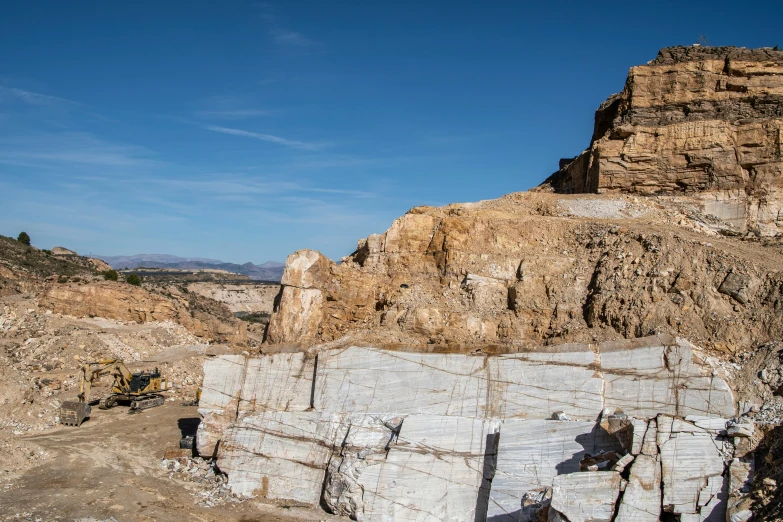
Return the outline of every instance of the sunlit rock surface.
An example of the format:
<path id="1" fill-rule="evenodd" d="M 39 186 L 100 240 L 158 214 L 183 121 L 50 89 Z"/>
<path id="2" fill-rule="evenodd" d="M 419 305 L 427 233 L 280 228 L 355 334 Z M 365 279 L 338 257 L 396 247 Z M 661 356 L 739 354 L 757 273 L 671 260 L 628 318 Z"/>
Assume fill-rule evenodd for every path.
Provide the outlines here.
<path id="1" fill-rule="evenodd" d="M 285 504 L 317 506 L 360 520 L 459 520 L 526 521 L 548 516 L 552 520 L 655 520 L 662 509 L 685 518 L 715 520 L 727 511 L 723 473 L 733 457 L 733 446 L 725 436 L 727 420 L 735 415 L 732 393 L 718 370 L 688 341 L 664 336 L 589 345 L 572 344 L 507 355 L 432 354 L 358 347 L 251 357 L 236 355 L 214 357 L 206 362 L 198 445 L 201 454 L 214 455 L 234 494 Z"/>

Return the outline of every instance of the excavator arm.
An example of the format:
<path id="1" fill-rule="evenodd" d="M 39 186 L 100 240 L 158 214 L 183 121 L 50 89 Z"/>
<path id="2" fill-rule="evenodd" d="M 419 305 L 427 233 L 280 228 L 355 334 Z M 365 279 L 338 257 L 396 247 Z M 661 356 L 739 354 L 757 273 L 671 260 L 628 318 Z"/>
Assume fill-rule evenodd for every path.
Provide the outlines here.
<path id="1" fill-rule="evenodd" d="M 119 388 L 118 392 L 122 393 L 128 386 L 132 375 L 122 361 L 114 359 L 108 359 L 87 363 L 82 367 L 79 388 L 78 401 L 84 403 L 89 403 L 90 399 L 90 392 L 93 381 L 105 375 L 111 375 L 115 378 L 114 387 Z"/>
<path id="2" fill-rule="evenodd" d="M 63 424 L 79 426 L 84 419 L 90 415 L 91 409 L 89 404 L 91 388 L 94 381 L 102 376 L 110 375 L 114 378 L 111 393 L 108 397 L 101 401 L 100 407 L 105 410 L 116 403 L 116 398 L 132 396 L 138 397 L 131 402 L 131 409 L 142 409 L 162 405 L 164 400 L 157 392 L 166 391 L 166 379 L 161 377 L 157 369 L 153 374 L 146 373 L 136 374 L 137 380 L 136 384 L 132 385 L 134 375 L 120 359 L 106 359 L 87 363 L 82 366 L 79 382 L 79 393 L 76 401 L 63 402 L 60 408 L 60 419 Z M 143 389 L 139 390 L 139 379 L 144 382 Z"/>

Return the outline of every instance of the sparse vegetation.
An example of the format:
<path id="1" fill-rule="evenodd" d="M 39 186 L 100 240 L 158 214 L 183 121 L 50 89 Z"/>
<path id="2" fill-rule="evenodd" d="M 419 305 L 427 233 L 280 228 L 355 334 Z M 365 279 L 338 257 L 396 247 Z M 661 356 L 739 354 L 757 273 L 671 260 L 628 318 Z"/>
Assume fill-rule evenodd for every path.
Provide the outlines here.
<path id="1" fill-rule="evenodd" d="M 119 276 L 117 271 L 113 269 L 112 269 L 102 272 L 102 274 L 105 280 L 116 281 L 118 281 Z"/>
<path id="2" fill-rule="evenodd" d="M 235 317 L 241 320 L 253 323 L 268 324 L 271 316 L 268 312 L 257 312 L 253 313 L 245 312 L 234 312 Z"/>
<path id="3" fill-rule="evenodd" d="M 23 231 L 18 235 L 17 240 L 18 241 L 23 244 L 28 246 L 31 244 L 31 240 L 29 235 L 25 232 Z"/>
<path id="4" fill-rule="evenodd" d="M 132 285 L 139 286 L 141 285 L 141 278 L 138 274 L 134 273 L 130 273 L 126 278 L 126 282 Z"/>
<path id="5" fill-rule="evenodd" d="M 79 274 L 83 276 L 95 274 L 95 269 L 90 263 L 77 257 L 70 258 L 66 260 L 53 255 L 48 255 L 44 252 L 24 244 L 14 237 L 0 237 L 0 262 L 10 267 L 21 267 L 29 274 L 44 278 L 63 275 L 68 277 Z"/>

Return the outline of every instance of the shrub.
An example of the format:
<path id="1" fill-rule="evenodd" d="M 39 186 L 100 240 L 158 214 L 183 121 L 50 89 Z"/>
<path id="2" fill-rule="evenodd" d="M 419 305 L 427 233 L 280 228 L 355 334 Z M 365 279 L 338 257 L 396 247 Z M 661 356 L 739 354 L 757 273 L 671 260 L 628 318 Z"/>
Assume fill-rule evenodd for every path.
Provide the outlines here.
<path id="1" fill-rule="evenodd" d="M 118 281 L 118 272 L 113 269 L 112 269 L 102 272 L 102 274 L 105 280 L 116 281 Z"/>
<path id="2" fill-rule="evenodd" d="M 17 240 L 18 241 L 23 244 L 28 246 L 31 244 L 31 240 L 29 235 L 25 232 L 23 231 L 18 235 Z"/>
<path id="3" fill-rule="evenodd" d="M 138 274 L 134 273 L 132 273 L 126 277 L 126 282 L 132 285 L 139 286 L 141 285 L 141 278 Z"/>

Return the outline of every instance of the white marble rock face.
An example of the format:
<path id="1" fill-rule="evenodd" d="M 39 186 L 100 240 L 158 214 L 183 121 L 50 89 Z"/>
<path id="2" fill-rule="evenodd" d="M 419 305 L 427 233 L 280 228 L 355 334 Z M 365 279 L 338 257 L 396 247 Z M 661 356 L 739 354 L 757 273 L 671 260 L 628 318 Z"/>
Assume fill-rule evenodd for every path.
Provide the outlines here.
<path id="1" fill-rule="evenodd" d="M 249 359 L 244 376 L 244 383 L 242 387 L 239 406 L 239 415 L 263 411 L 304 411 L 310 408 L 315 361 L 312 357 L 308 358 L 306 354 L 302 352 L 283 353 Z"/>
<path id="2" fill-rule="evenodd" d="M 581 421 L 527 420 L 510 419 L 504 421 L 501 428 L 496 470 L 491 489 L 488 513 L 488 519 L 494 522 L 508 522 L 522 520 L 521 500 L 526 493 L 550 486 L 556 475 L 579 472 L 581 459 L 588 453 L 594 454 L 615 449 L 619 446 L 614 438 L 601 433 L 594 422 Z"/>
<path id="3" fill-rule="evenodd" d="M 346 435 L 339 450 L 335 450 L 329 462 L 323 496 L 323 500 L 333 513 L 354 518 L 364 512 L 364 490 L 359 481 L 362 472 L 369 466 L 382 464 L 386 457 L 389 448 L 398 435 L 404 417 L 391 414 L 379 415 L 353 414 L 343 422 L 348 425 Z"/>
<path id="4" fill-rule="evenodd" d="M 315 359 L 302 352 L 250 357 L 231 355 L 207 359 L 200 411 L 202 417 L 196 446 L 202 455 L 217 454 L 219 467 L 228 474 L 231 491 L 243 497 L 259 497 L 278 502 L 316 506 L 323 502 L 331 511 L 360 520 L 453 520 L 526 521 L 552 494 L 551 520 L 604 520 L 613 513 L 620 486 L 618 471 L 579 472 L 579 462 L 585 455 L 616 450 L 630 462 L 629 480 L 617 512 L 622 520 L 653 521 L 662 505 L 685 520 L 716 520 L 725 515 L 724 460 L 732 458 L 719 437 L 725 433 L 726 418 L 735 415 L 730 388 L 688 342 L 675 338 L 654 337 L 592 345 L 573 344 L 502 356 L 414 353 L 358 347 L 321 351 Z M 597 418 L 621 409 L 633 425 L 633 435 L 622 442 L 602 429 Z M 560 418 L 576 420 L 551 420 L 553 412 L 563 412 Z M 688 422 L 673 417 L 688 415 Z"/>
<path id="5" fill-rule="evenodd" d="M 319 410 L 359 412 L 363 413 L 392 411 L 404 414 L 450 415 L 473 417 L 523 418 L 550 418 L 554 411 L 563 411 L 569 418 L 592 421 L 603 408 L 621 410 L 631 417 L 650 419 L 659 414 L 729 416 L 734 414 L 733 395 L 725 381 L 692 363 L 694 353 L 691 344 L 679 339 L 667 341 L 675 344 L 667 346 L 656 336 L 631 341 L 604 343 L 593 349 L 588 345 L 574 344 L 538 352 L 496 356 L 473 356 L 457 354 L 424 354 L 355 347 L 322 352 L 319 356 L 314 395 L 314 407 Z"/>
<path id="6" fill-rule="evenodd" d="M 201 395 L 199 401 L 199 413 L 202 418 L 198 428 L 196 440 L 197 450 L 201 456 L 210 456 L 216 453 L 223 431 L 236 420 L 236 412 L 239 401 L 239 397 L 243 384 L 246 359 L 243 355 L 224 355 L 206 359 L 204 363 L 204 377 L 201 388 Z"/>
<path id="7" fill-rule="evenodd" d="M 326 467 L 335 445 L 344 438 L 344 431 L 340 416 L 331 413 L 313 412 L 265 412 L 244 417 L 224 432 L 220 448 L 219 466 L 228 476 L 228 484 L 232 492 L 242 497 L 258 497 L 278 501 L 283 500 L 309 505 L 318 505 Z"/>
<path id="8" fill-rule="evenodd" d="M 561 514 L 570 522 L 608 522 L 612 519 L 616 502 L 620 491 L 621 477 L 619 473 L 611 471 L 591 471 L 558 475 L 554 478 L 552 488 L 552 499 L 550 509 L 550 520 L 558 520 L 557 514 Z"/>
<path id="9" fill-rule="evenodd" d="M 493 414 L 502 418 L 526 418 L 535 419 L 548 418 L 556 411 L 563 411 L 569 418 L 586 420 L 595 418 L 597 412 L 603 409 L 603 381 L 593 368 L 588 367 L 594 360 L 595 354 L 585 345 L 581 345 L 585 348 L 580 352 L 570 352 L 562 354 L 542 354 L 506 355 L 489 358 L 491 384 L 489 405 Z"/>
<path id="10" fill-rule="evenodd" d="M 490 481 L 494 472 L 495 444 L 500 422 L 489 420 L 436 416 L 411 416 L 404 419 L 398 439 L 383 462 L 369 466 L 363 470 L 358 480 L 364 491 L 364 504 L 362 512 L 357 514 L 357 520 L 430 521 L 471 521 L 485 513 Z"/>
<path id="11" fill-rule="evenodd" d="M 487 394 L 487 377 L 482 368 L 485 358 L 459 355 L 408 353 L 367 348 L 352 348 L 331 350 L 319 354 L 314 396 L 314 409 L 328 411 L 343 411 L 357 413 L 396 412 L 405 414 L 462 416 L 467 417 L 485 417 Z"/>
<path id="12" fill-rule="evenodd" d="M 724 487 L 724 474 L 726 454 L 723 450 L 723 442 L 716 439 L 716 434 L 683 420 L 660 415 L 657 420 L 658 429 L 657 439 L 662 465 L 663 487 L 663 496 L 662 503 L 665 511 L 680 514 L 687 519 L 716 521 L 725 519 L 725 499 L 721 493 Z"/>
<path id="13" fill-rule="evenodd" d="M 655 522 L 659 520 L 661 508 L 661 464 L 657 457 L 646 455 L 638 455 L 631 466 L 628 483 L 622 497 L 615 522 Z"/>

